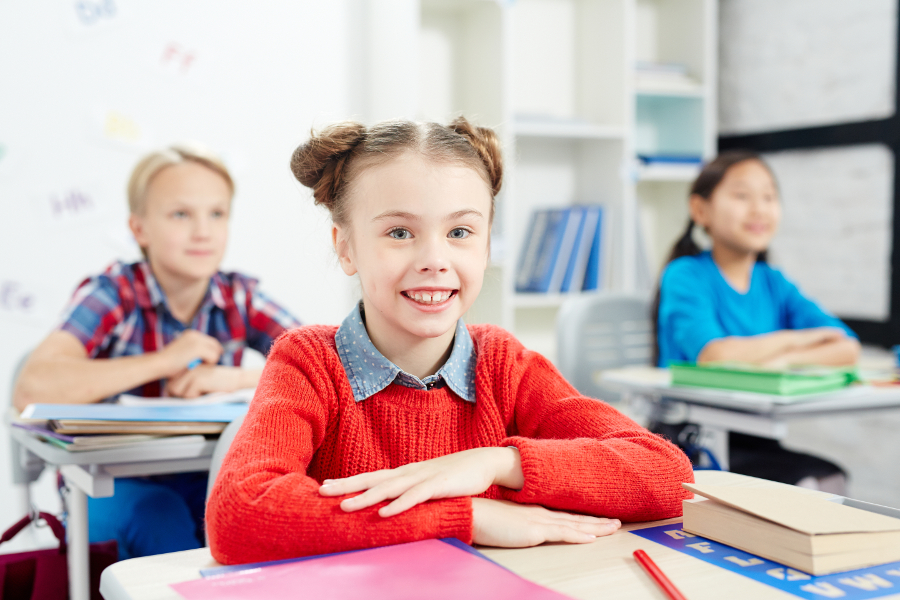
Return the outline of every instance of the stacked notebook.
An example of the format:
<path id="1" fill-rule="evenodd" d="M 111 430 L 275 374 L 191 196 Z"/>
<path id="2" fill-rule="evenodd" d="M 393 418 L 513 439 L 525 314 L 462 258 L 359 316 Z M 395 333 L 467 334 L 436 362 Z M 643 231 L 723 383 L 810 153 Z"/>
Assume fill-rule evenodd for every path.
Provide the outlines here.
<path id="1" fill-rule="evenodd" d="M 178 436 L 177 441 L 184 441 L 187 436 L 214 435 L 221 433 L 231 421 L 246 413 L 248 406 L 244 403 L 227 404 L 170 406 L 123 406 L 112 404 L 69 405 L 43 404 L 32 404 L 27 407 L 12 425 L 26 430 L 52 444 L 70 451 L 78 451 L 127 446 L 147 442 L 160 437 Z"/>
<path id="2" fill-rule="evenodd" d="M 813 366 L 809 367 L 794 367 L 783 369 L 770 369 L 742 363 L 710 363 L 699 365 L 688 363 L 675 363 L 670 366 L 673 385 L 703 387 L 789 396 L 794 395 L 821 393 L 835 390 L 845 387 L 857 379 L 854 369 Z"/>
<path id="3" fill-rule="evenodd" d="M 871 566 L 900 560 L 900 511 L 837 496 L 834 501 L 791 487 L 753 488 L 691 484 L 682 486 L 707 500 L 683 501 L 683 530 L 716 541 L 818 576 Z"/>

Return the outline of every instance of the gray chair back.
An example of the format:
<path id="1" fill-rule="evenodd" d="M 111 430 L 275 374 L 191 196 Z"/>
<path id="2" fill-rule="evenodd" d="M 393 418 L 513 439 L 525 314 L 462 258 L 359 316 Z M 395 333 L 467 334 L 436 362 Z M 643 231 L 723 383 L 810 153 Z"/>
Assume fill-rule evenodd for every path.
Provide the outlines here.
<path id="1" fill-rule="evenodd" d="M 598 373 L 604 370 L 636 365 L 651 365 L 654 342 L 650 314 L 650 300 L 646 296 L 615 293 L 597 293 L 576 296 L 566 300 L 560 308 L 557 323 L 557 347 L 558 367 L 563 375 L 578 391 L 586 396 L 610 400 L 610 394 L 598 384 Z"/>
<path id="2" fill-rule="evenodd" d="M 241 415 L 240 417 L 232 421 L 221 433 L 211 458 L 207 491 L 207 498 L 208 498 L 218 474 L 225 456 L 233 440 L 241 426 L 245 415 Z"/>

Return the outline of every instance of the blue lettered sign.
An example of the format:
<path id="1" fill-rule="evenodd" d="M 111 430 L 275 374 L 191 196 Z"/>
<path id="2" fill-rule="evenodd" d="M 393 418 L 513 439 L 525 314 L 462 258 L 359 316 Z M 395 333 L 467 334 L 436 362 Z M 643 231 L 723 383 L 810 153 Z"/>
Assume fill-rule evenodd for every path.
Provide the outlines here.
<path id="1" fill-rule="evenodd" d="M 789 593 L 801 598 L 812 600 L 820 600 L 828 598 L 838 598 L 846 600 L 866 600 L 880 598 L 900 593 L 900 562 L 891 563 L 878 566 L 817 577 L 708 539 L 684 532 L 680 523 L 666 525 L 631 531 L 630 533 Z"/>

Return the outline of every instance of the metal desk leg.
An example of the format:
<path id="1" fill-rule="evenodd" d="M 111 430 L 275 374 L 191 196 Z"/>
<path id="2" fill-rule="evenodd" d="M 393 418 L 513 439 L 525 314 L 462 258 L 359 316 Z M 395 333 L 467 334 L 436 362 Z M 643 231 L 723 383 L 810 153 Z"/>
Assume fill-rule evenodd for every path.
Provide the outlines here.
<path id="1" fill-rule="evenodd" d="M 720 427 L 713 427 L 706 425 L 702 425 L 699 440 L 700 445 L 709 449 L 718 462 L 723 471 L 728 471 L 730 467 L 729 454 L 729 437 L 728 430 Z"/>
<path id="2" fill-rule="evenodd" d="M 67 527 L 68 533 L 68 548 L 67 555 L 69 582 L 69 594 L 70 600 L 90 600 L 89 546 L 88 533 L 88 519 L 87 496 L 84 491 L 75 485 L 69 486 Z"/>

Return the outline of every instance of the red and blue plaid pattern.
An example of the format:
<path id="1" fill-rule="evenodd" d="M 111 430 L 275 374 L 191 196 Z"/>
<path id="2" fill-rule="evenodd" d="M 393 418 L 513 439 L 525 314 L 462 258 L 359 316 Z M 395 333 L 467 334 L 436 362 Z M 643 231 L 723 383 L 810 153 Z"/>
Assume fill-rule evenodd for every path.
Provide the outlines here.
<path id="1" fill-rule="evenodd" d="M 75 335 L 84 345 L 90 358 L 112 358 L 137 355 L 160 350 L 186 329 L 194 329 L 218 339 L 225 349 L 218 364 L 229 366 L 240 366 L 244 347 L 250 347 L 266 355 L 275 338 L 285 330 L 301 325 L 295 318 L 256 289 L 257 280 L 235 273 L 216 273 L 211 279 L 207 294 L 191 324 L 187 326 L 174 317 L 169 310 L 165 296 L 146 261 L 130 264 L 116 262 L 100 275 L 86 279 L 78 288 L 65 311 L 59 328 Z M 140 396 L 161 396 L 165 386 L 165 380 L 147 383 L 129 392 Z"/>

